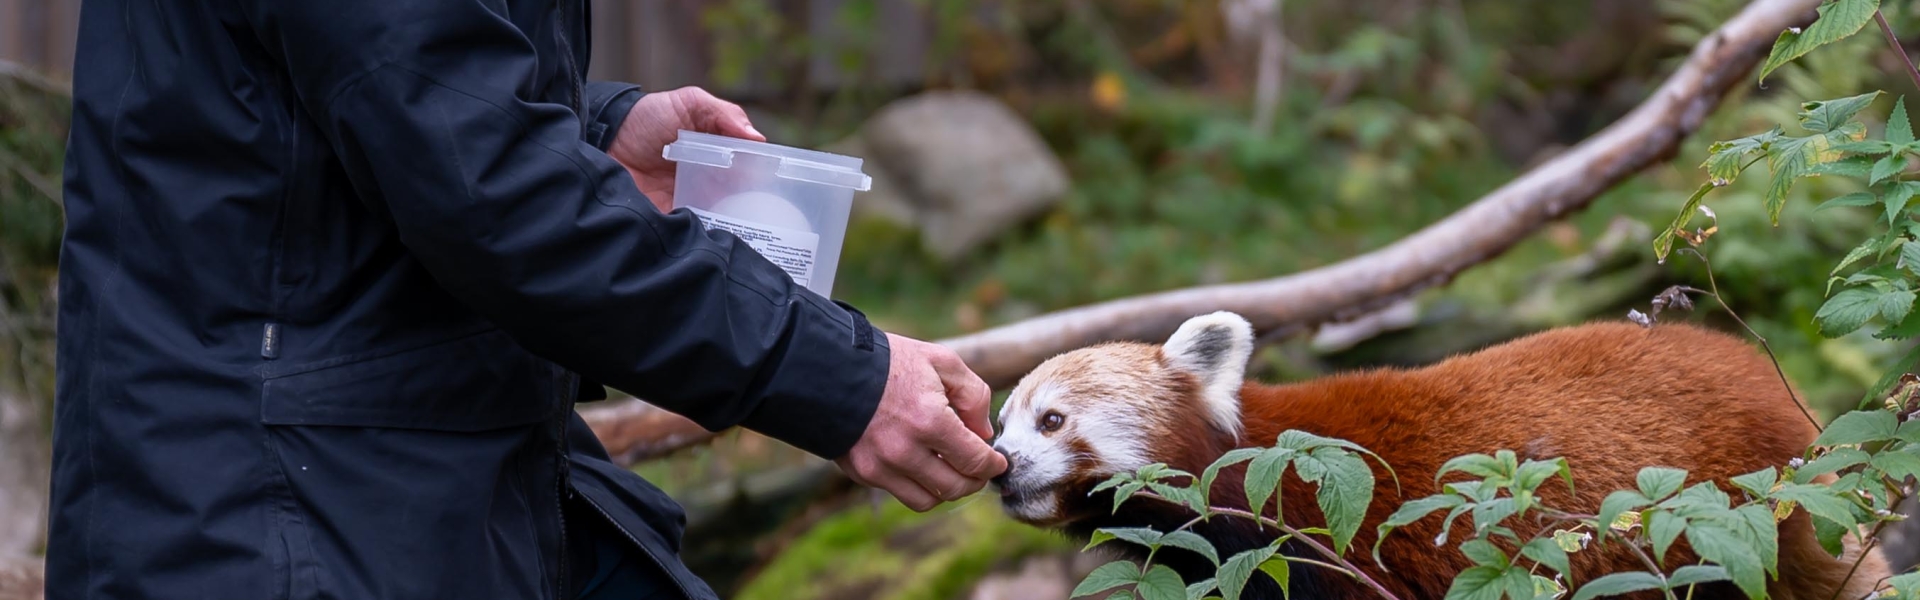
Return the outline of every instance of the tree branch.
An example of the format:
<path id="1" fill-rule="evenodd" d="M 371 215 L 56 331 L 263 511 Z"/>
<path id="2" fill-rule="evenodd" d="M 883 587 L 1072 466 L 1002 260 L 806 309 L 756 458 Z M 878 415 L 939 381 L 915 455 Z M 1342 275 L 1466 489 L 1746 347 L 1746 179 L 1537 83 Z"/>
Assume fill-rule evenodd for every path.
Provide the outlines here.
<path id="1" fill-rule="evenodd" d="M 1782 29 L 1811 22 L 1820 0 L 1757 0 L 1698 44 L 1677 71 L 1633 112 L 1594 136 L 1441 221 L 1387 247 L 1327 267 L 1261 281 L 1191 288 L 1128 298 L 1048 314 L 974 334 L 939 341 L 955 350 L 981 377 L 996 388 L 1006 388 L 1043 360 L 1069 350 L 1113 340 L 1159 341 L 1190 316 L 1229 309 L 1244 316 L 1260 331 L 1300 329 L 1370 314 L 1428 288 L 1443 285 L 1464 269 L 1494 258 L 1546 224 L 1591 203 L 1596 197 L 1646 168 L 1671 158 L 1686 137 L 1696 131 L 1729 90 L 1745 81 Z M 644 460 L 711 439 L 699 426 L 664 416 L 623 416 L 611 412 L 590 417 L 607 442 L 632 460 Z M 626 427 L 626 419 L 649 419 L 647 427 Z"/>

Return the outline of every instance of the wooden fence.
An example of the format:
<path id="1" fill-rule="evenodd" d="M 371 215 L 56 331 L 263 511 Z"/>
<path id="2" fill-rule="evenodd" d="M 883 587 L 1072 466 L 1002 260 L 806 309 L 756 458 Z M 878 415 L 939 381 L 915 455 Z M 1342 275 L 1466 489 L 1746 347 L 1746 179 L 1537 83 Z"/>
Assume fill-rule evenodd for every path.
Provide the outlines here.
<path id="1" fill-rule="evenodd" d="M 594 18 L 592 78 L 637 82 L 654 90 L 688 85 L 703 85 L 723 95 L 753 97 L 777 91 L 782 80 L 772 77 L 775 67 L 769 60 L 748 69 L 745 75 L 720 85 L 712 77 L 720 49 L 709 25 L 710 15 L 726 4 L 725 0 L 591 0 Z M 74 70 L 75 40 L 82 0 L 0 0 L 0 59 L 18 63 L 60 79 L 67 79 Z M 923 80 L 931 24 L 920 0 L 873 0 L 872 48 L 866 53 L 869 83 L 912 85 Z M 801 27 L 816 46 L 807 60 L 806 76 L 813 87 L 827 90 L 850 81 L 853 75 L 841 71 L 834 42 L 850 38 L 841 18 L 843 8 L 855 0 L 766 0 L 766 5 L 793 27 Z"/>

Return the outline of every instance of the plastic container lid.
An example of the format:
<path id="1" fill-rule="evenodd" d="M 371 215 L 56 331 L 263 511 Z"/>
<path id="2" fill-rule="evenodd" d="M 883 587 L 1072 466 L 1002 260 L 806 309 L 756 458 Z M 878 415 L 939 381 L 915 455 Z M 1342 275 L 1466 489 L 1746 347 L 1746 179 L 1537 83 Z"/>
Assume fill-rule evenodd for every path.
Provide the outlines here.
<path id="1" fill-rule="evenodd" d="M 748 140 L 681 130 L 677 141 L 666 146 L 663 151 L 663 157 L 670 161 L 692 163 L 721 168 L 732 168 L 734 153 L 746 153 L 778 159 L 779 165 L 774 174 L 778 177 L 822 185 L 865 191 L 871 188 L 871 177 L 861 171 L 862 159 L 829 153 Z"/>

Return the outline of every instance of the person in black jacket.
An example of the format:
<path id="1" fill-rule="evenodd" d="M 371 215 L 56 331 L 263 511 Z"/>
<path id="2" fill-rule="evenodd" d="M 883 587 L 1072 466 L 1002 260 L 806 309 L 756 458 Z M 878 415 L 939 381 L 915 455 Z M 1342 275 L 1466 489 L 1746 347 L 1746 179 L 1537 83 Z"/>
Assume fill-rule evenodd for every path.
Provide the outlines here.
<path id="1" fill-rule="evenodd" d="M 679 127 L 759 139 L 741 110 L 693 88 L 646 95 L 632 85 L 584 82 L 588 28 L 584 0 L 138 2 L 93 0 L 83 5 L 65 186 L 68 223 L 61 260 L 53 500 L 47 556 L 48 598 L 395 599 L 713 598 L 714 594 L 677 559 L 683 516 L 670 497 L 611 462 L 571 407 L 608 384 L 717 429 L 743 425 L 837 462 L 857 481 L 885 489 L 918 511 L 974 492 L 1006 465 L 986 444 L 988 389 L 950 350 L 874 330 L 858 312 L 809 292 L 727 233 L 704 230 L 688 212 L 663 213 L 672 173 L 659 151 Z"/>

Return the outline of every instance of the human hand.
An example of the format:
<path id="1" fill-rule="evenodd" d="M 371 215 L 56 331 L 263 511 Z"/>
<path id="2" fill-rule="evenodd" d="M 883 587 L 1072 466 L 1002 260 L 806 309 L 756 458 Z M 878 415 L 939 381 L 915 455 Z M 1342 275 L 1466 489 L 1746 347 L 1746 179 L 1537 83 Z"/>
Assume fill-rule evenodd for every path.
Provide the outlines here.
<path id="1" fill-rule="evenodd" d="M 674 90 L 645 94 L 634 104 L 609 148 L 609 154 L 626 168 L 640 189 L 662 213 L 669 211 L 673 205 L 675 164 L 662 156 L 663 148 L 676 140 L 681 129 L 765 142 L 766 138 L 752 126 L 741 106 L 717 98 L 699 87 L 683 87 Z"/>
<path id="2" fill-rule="evenodd" d="M 987 445 L 993 434 L 988 415 L 991 400 L 990 389 L 953 351 L 939 345 L 888 334 L 892 362 L 882 399 L 866 431 L 847 456 L 835 461 L 857 483 L 886 490 L 914 511 L 924 512 L 943 502 L 960 499 L 983 488 L 989 479 L 1007 470 L 1006 458 Z"/>

